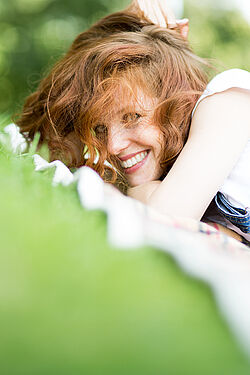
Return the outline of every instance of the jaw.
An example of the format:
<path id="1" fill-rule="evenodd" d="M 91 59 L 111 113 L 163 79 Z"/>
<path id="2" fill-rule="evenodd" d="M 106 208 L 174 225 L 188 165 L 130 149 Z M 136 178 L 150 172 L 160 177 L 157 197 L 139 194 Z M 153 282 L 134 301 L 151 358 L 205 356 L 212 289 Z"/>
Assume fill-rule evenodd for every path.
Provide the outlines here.
<path id="1" fill-rule="evenodd" d="M 131 187 L 135 187 L 152 181 L 159 180 L 163 172 L 162 168 L 160 168 L 159 162 L 155 162 L 157 161 L 152 158 L 151 151 L 148 155 L 148 159 L 145 164 L 138 169 L 133 173 L 129 174 L 126 174 L 127 179 Z"/>

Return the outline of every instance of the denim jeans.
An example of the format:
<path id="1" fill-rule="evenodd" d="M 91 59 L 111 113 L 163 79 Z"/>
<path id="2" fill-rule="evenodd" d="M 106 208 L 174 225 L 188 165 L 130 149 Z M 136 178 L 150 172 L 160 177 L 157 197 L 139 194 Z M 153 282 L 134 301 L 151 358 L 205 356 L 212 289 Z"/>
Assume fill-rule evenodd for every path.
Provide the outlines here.
<path id="1" fill-rule="evenodd" d="M 244 233 L 250 233 L 250 210 L 235 207 L 231 204 L 221 192 L 218 192 L 216 196 L 215 197 L 215 201 L 217 208 L 222 216 L 224 217 L 237 227 Z"/>

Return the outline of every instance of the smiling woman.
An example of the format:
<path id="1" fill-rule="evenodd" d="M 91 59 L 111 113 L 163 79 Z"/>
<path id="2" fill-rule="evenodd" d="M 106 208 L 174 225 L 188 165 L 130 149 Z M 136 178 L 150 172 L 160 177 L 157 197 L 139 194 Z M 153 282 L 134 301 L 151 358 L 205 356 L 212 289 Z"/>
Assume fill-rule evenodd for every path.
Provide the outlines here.
<path id="1" fill-rule="evenodd" d="M 147 159 L 150 163 L 150 174 L 146 178 L 147 172 L 143 172 L 144 177 L 138 179 L 138 183 L 147 182 L 154 178 L 161 178 L 160 172 L 155 173 L 155 169 L 163 169 L 165 175 L 171 166 L 184 145 L 188 133 L 191 113 L 195 103 L 206 85 L 206 77 L 201 68 L 201 60 L 192 53 L 186 40 L 177 32 L 156 26 L 142 15 L 138 17 L 133 13 L 128 11 L 113 14 L 105 18 L 77 37 L 67 54 L 41 83 L 37 91 L 27 99 L 23 113 L 17 122 L 29 142 L 37 131 L 41 133 L 40 143 L 47 142 L 50 150 L 51 160 L 59 157 L 71 167 L 78 167 L 85 164 L 94 168 L 105 180 L 107 168 L 112 175 L 111 181 L 115 182 L 116 172 L 105 165 L 103 160 L 107 160 L 123 175 L 120 161 L 129 155 L 147 151 Z M 84 157 L 85 144 L 87 146 L 89 158 Z M 98 150 L 100 157 L 96 165 L 96 150 Z M 137 184 L 137 179 L 133 176 L 127 180 L 135 179 L 132 185 Z M 125 168 L 126 176 L 132 171 Z M 100 125 L 105 126 L 107 130 L 101 130 Z M 157 161 L 158 166 L 151 165 Z M 107 134 L 107 144 L 104 138 Z M 97 131 L 97 137 L 93 130 Z"/>
<path id="2" fill-rule="evenodd" d="M 96 170 L 105 181 L 118 184 L 121 178 L 130 189 L 128 193 L 165 214 L 200 219 L 215 196 L 217 209 L 214 220 L 221 223 L 222 217 L 224 226 L 235 225 L 248 240 L 250 229 L 250 214 L 248 208 L 250 204 L 250 178 L 249 171 L 250 141 L 249 102 L 250 74 L 244 71 L 232 70 L 219 75 L 207 87 L 207 77 L 203 68 L 208 65 L 192 52 L 186 38 L 188 25 L 187 21 L 177 24 L 172 14 L 169 18 L 163 11 L 164 0 L 157 0 L 154 4 L 154 21 L 162 24 L 162 16 L 168 29 L 153 23 L 148 15 L 151 2 L 147 0 L 138 3 L 134 1 L 127 10 L 109 15 L 78 36 L 63 59 L 59 61 L 33 94 L 26 101 L 23 112 L 16 122 L 28 141 L 32 140 L 36 132 L 40 133 L 40 145 L 46 141 L 49 147 L 51 160 L 58 158 L 62 160 L 70 167 L 90 166 Z"/>
<path id="3" fill-rule="evenodd" d="M 120 104 L 117 102 L 115 106 L 116 109 L 110 119 L 106 120 L 106 125 L 98 125 L 94 128 L 96 136 L 104 143 L 106 144 L 108 155 L 112 156 L 117 158 L 130 186 L 136 186 L 160 178 L 164 171 L 160 164 L 163 152 L 162 148 L 162 144 L 164 144 L 163 135 L 154 117 L 155 110 L 158 102 L 156 98 L 152 98 L 143 93 L 141 90 L 137 89 L 137 96 L 129 99 L 124 97 Z M 125 94 L 126 89 L 122 90 Z"/>

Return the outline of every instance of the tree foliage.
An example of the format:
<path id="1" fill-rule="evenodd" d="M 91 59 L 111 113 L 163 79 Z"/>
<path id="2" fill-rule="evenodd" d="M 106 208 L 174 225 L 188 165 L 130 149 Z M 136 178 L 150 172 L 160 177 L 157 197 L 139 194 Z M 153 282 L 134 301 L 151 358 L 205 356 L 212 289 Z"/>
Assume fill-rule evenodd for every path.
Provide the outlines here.
<path id="1" fill-rule="evenodd" d="M 211 59 L 220 71 L 232 68 L 239 68 L 247 70 L 250 70 L 250 50 L 249 46 L 250 34 L 250 26 L 239 12 L 231 10 L 224 10 L 220 8 L 210 7 L 204 5 L 199 6 L 192 0 L 186 0 L 185 5 L 185 16 L 190 19 L 190 33 L 189 37 L 191 44 L 198 55 Z"/>
<path id="2" fill-rule="evenodd" d="M 20 108 L 26 95 L 33 91 L 39 81 L 50 67 L 66 50 L 74 39 L 76 35 L 90 26 L 94 21 L 110 12 L 126 5 L 129 1 L 123 0 L 49 0 L 0 0 L 0 113 L 7 111 L 9 113 Z"/>

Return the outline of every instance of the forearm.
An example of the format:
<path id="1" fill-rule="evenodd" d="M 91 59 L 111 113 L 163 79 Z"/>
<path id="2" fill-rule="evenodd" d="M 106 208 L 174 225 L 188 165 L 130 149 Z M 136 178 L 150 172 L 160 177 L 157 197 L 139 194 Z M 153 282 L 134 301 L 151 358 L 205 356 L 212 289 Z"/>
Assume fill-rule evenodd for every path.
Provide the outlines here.
<path id="1" fill-rule="evenodd" d="M 161 181 L 152 181 L 147 183 L 134 187 L 128 189 L 128 196 L 140 201 L 145 204 L 148 204 L 152 193 L 158 188 L 161 183 Z"/>

